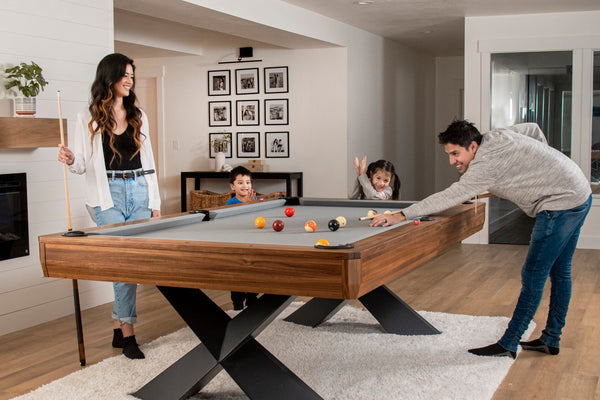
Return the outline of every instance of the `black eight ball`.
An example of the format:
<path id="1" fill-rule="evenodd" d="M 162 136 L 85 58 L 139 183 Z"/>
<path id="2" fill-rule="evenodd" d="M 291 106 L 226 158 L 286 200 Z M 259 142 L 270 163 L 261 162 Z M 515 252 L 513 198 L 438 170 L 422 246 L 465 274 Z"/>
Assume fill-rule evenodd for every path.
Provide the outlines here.
<path id="1" fill-rule="evenodd" d="M 333 219 L 328 222 L 328 228 L 332 231 L 336 231 L 338 230 L 340 226 L 339 222 L 335 219 Z"/>

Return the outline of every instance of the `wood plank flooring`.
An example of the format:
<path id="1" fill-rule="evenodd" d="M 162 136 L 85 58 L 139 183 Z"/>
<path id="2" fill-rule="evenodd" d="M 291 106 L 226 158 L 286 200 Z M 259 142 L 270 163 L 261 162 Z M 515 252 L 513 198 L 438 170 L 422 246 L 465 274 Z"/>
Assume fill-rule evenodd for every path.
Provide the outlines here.
<path id="1" fill-rule="evenodd" d="M 573 262 L 573 294 L 559 356 L 550 356 L 533 352 L 521 352 L 494 396 L 493 400 L 549 399 L 572 400 L 600 399 L 600 250 L 576 250 Z M 511 316 L 520 290 L 520 269 L 527 251 L 527 246 L 509 245 L 470 245 L 462 244 L 392 282 L 388 286 L 415 309 L 460 314 L 502 316 Z M 74 327 L 74 318 L 70 316 L 0 337 L 0 400 L 8 399 L 27 392 L 80 369 Z M 182 328 L 185 324 L 154 287 L 141 286 L 138 291 L 136 337 L 141 344 Z M 121 354 L 111 347 L 112 325 L 110 314 L 113 305 L 107 304 L 83 312 L 87 362 L 90 366 L 110 356 Z M 534 319 L 537 325 L 533 338 L 538 338 L 545 322 L 548 305 L 549 282 L 542 303 Z M 232 308 L 228 292 L 208 291 L 209 295 L 224 308 Z"/>

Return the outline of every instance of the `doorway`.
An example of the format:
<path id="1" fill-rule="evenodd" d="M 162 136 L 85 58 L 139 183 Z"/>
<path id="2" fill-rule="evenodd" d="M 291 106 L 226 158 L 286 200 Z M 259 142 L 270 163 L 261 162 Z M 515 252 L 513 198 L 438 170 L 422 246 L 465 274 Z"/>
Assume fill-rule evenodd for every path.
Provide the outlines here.
<path id="1" fill-rule="evenodd" d="M 492 129 L 528 122 L 534 122 L 538 124 L 546 136 L 548 144 L 570 157 L 571 153 L 571 102 L 572 80 L 572 53 L 568 51 L 552 52 L 497 53 L 491 55 L 491 118 L 490 125 Z M 535 220 L 522 212 L 515 204 L 510 201 L 493 197 L 490 201 L 489 243 L 518 244 L 528 245 L 533 225 Z"/>

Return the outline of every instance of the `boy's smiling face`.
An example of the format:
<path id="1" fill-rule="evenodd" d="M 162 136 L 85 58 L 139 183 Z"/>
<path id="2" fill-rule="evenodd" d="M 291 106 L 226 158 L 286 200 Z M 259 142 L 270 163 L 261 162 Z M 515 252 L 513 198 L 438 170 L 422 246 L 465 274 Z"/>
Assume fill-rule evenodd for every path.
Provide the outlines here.
<path id="1" fill-rule="evenodd" d="M 243 175 L 239 174 L 241 175 L 237 175 L 233 183 L 230 184 L 231 189 L 235 192 L 236 196 L 242 198 L 247 197 L 250 193 L 252 189 L 251 177 L 247 175 Z"/>

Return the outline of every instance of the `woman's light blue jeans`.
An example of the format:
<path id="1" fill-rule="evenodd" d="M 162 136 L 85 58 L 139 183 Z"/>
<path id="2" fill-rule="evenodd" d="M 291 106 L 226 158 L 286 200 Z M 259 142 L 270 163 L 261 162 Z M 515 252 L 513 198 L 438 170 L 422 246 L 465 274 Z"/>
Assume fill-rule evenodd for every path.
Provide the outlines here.
<path id="1" fill-rule="evenodd" d="M 126 180 L 118 178 L 112 179 L 109 178 L 109 187 L 114 206 L 108 210 L 101 211 L 100 207 L 94 207 L 94 212 L 97 225 L 99 226 L 141 219 L 150 218 L 152 213 L 148 206 L 149 202 L 147 182 L 143 176 Z M 137 284 L 117 283 L 113 283 L 114 299 L 112 318 L 118 321 L 120 325 L 126 323 L 131 324 L 135 324 L 137 320 L 136 307 L 136 292 Z"/>
<path id="2" fill-rule="evenodd" d="M 533 228 L 528 254 L 522 270 L 522 289 L 511 320 L 506 331 L 498 343 L 505 349 L 516 352 L 521 338 L 536 312 L 541 300 L 546 280 L 550 275 L 551 285 L 550 303 L 546 326 L 542 333 L 541 340 L 548 346 L 559 347 L 560 338 L 565 321 L 571 296 L 571 263 L 582 226 L 591 206 L 592 195 L 589 199 L 581 205 L 570 210 L 556 211 L 543 211 L 537 214 L 535 224 Z"/>

